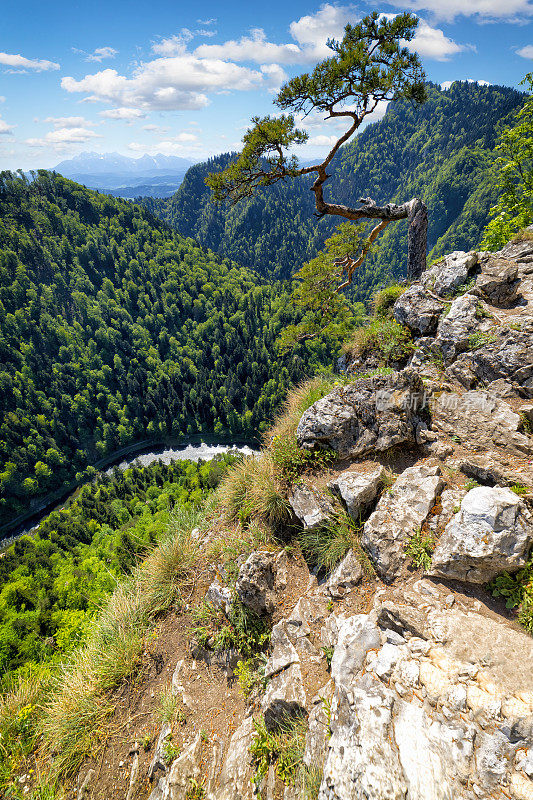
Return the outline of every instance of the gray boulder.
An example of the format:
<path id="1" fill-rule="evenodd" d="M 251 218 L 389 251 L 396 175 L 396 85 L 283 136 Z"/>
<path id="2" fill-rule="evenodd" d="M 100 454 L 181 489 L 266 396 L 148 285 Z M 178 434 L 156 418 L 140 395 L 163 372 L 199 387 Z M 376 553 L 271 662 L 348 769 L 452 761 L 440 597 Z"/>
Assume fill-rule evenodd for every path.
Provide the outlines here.
<path id="1" fill-rule="evenodd" d="M 378 504 L 376 509 L 364 525 L 362 543 L 370 555 L 380 576 L 387 581 L 393 580 L 400 572 L 405 560 L 404 546 L 409 536 L 422 526 L 435 502 L 438 493 L 442 487 L 443 483 L 440 477 L 440 467 L 421 464 L 404 470 L 388 492 L 383 495 Z"/>
<path id="2" fill-rule="evenodd" d="M 454 251 L 441 259 L 429 269 L 423 273 L 420 280 L 423 286 L 441 297 L 452 293 L 465 283 L 478 264 L 478 253 L 474 251 L 470 252 L 458 251 Z"/>
<path id="3" fill-rule="evenodd" d="M 326 592 L 333 598 L 340 599 L 355 586 L 361 581 L 363 573 L 359 560 L 353 550 L 351 549 L 337 566 L 330 576 L 325 587 Z"/>
<path id="4" fill-rule="evenodd" d="M 470 352 L 462 354 L 447 370 L 451 376 L 456 378 L 465 388 L 471 388 L 480 382 L 486 384 L 498 379 L 502 378 L 511 383 L 516 392 L 527 398 L 533 398 L 533 360 L 531 355 L 533 351 L 533 324 L 528 324 L 517 330 L 506 328 L 498 329 L 496 339 Z"/>
<path id="5" fill-rule="evenodd" d="M 253 772 L 251 767 L 250 746 L 254 737 L 253 716 L 246 718 L 232 735 L 226 755 L 218 781 L 218 788 L 207 796 L 207 800 L 251 800 L 254 796 Z"/>
<path id="6" fill-rule="evenodd" d="M 334 509 L 330 499 L 323 494 L 305 485 L 296 485 L 289 496 L 289 503 L 295 515 L 306 529 L 312 529 L 318 527 L 326 522 L 330 518 L 333 513 Z"/>
<path id="7" fill-rule="evenodd" d="M 468 293 L 453 300 L 448 315 L 441 317 L 438 327 L 436 343 L 442 352 L 446 361 L 450 362 L 461 352 L 465 351 L 469 347 L 471 335 L 478 329 L 480 324 L 477 315 L 477 299 Z"/>
<path id="8" fill-rule="evenodd" d="M 335 479 L 328 483 L 328 487 L 342 500 L 349 514 L 354 520 L 359 521 L 361 515 L 365 510 L 375 499 L 383 483 L 385 472 L 383 465 L 378 465 L 369 472 L 363 472 L 356 469 L 348 469 L 339 474 Z"/>
<path id="9" fill-rule="evenodd" d="M 514 492 L 506 488 L 481 486 L 473 489 L 463 499 L 460 510 L 447 525 L 433 554 L 430 574 L 479 584 L 487 582 L 503 571 L 515 572 L 526 564 L 529 549 L 533 539 L 533 521 L 524 503 Z"/>
<path id="10" fill-rule="evenodd" d="M 444 309 L 443 303 L 431 297 L 425 289 L 418 284 L 412 284 L 398 299 L 394 304 L 393 313 L 394 317 L 398 323 L 405 325 L 418 336 L 426 336 L 435 332 L 440 316 Z"/>
<path id="11" fill-rule="evenodd" d="M 240 569 L 236 583 L 236 592 L 241 602 L 259 615 L 270 614 L 274 611 L 276 604 L 276 596 L 275 589 L 276 579 L 275 556 L 262 551 L 258 551 L 251 554 Z"/>
<path id="12" fill-rule="evenodd" d="M 518 275 L 518 268 L 516 263 L 507 259 L 491 255 L 482 260 L 482 270 L 477 278 L 473 292 L 494 306 L 501 307 L 508 307 L 516 302 L 518 289 L 520 282 Z"/>
<path id="13" fill-rule="evenodd" d="M 285 717 L 306 714 L 306 695 L 303 683 L 301 668 L 299 663 L 293 663 L 270 677 L 261 705 L 266 727 L 270 730 L 276 729 Z"/>
<path id="14" fill-rule="evenodd" d="M 461 396 L 454 393 L 443 393 L 430 403 L 433 426 L 452 436 L 459 437 L 472 450 L 488 451 L 498 447 L 503 448 L 513 455 L 524 456 L 533 452 L 533 444 L 527 436 L 519 432 L 521 421 L 519 414 L 513 412 L 508 403 L 485 391 L 472 390 Z"/>
<path id="15" fill-rule="evenodd" d="M 424 388 L 421 379 L 414 371 L 405 370 L 390 375 L 358 380 L 351 384 L 338 387 L 325 397 L 317 401 L 304 412 L 297 429 L 297 444 L 304 449 L 332 449 L 341 457 L 357 457 L 375 450 L 384 451 L 398 444 L 415 444 L 415 428 L 419 421 L 418 415 L 425 403 Z"/>

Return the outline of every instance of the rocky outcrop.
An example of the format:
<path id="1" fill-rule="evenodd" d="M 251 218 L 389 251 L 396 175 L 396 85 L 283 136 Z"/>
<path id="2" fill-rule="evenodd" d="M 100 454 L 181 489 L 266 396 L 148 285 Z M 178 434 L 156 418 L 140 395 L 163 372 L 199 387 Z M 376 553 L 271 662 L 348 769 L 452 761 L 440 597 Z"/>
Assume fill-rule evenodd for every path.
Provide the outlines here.
<path id="1" fill-rule="evenodd" d="M 471 490 L 462 501 L 460 510 L 447 525 L 439 541 L 432 558 L 431 574 L 473 583 L 485 583 L 503 571 L 510 572 L 516 571 L 525 565 L 533 538 L 533 520 L 523 501 L 509 489 L 496 487 L 478 487 Z"/>
<path id="2" fill-rule="evenodd" d="M 405 291 L 395 303 L 393 310 L 393 315 L 397 322 L 406 326 L 417 335 L 422 336 L 433 334 L 436 330 L 440 317 L 444 310 L 444 302 L 434 298 L 421 285 L 415 284 Z"/>
<path id="3" fill-rule="evenodd" d="M 248 716 L 240 725 L 231 737 L 228 749 L 218 781 L 218 787 L 208 795 L 207 800 L 252 800 L 254 795 L 252 778 L 253 774 L 251 765 L 250 748 L 254 733 L 253 722 L 253 717 Z"/>
<path id="4" fill-rule="evenodd" d="M 322 493 L 306 485 L 303 484 L 294 486 L 289 496 L 289 503 L 296 517 L 302 524 L 304 528 L 309 529 L 319 527 L 328 521 L 333 513 L 334 509 L 331 500 Z"/>
<path id="5" fill-rule="evenodd" d="M 379 600 L 374 612 L 349 618 L 341 624 L 332 661 L 334 688 L 330 719 L 331 738 L 325 745 L 324 771 L 318 800 L 334 800 L 365 797 L 386 800 L 448 800 L 452 798 L 489 798 L 497 791 L 525 799 L 530 788 L 528 752 L 531 745 L 531 726 L 526 723 L 533 710 L 533 640 L 506 625 L 482 614 L 447 608 L 438 590 L 419 586 L 419 591 L 399 591 L 397 604 L 388 602 L 392 610 L 425 606 L 425 636 L 414 635 L 408 626 L 398 632 L 385 628 L 388 618 L 379 612 Z M 509 652 L 520 662 L 520 670 L 510 675 L 507 665 Z"/>
<path id="6" fill-rule="evenodd" d="M 326 592 L 332 597 L 337 599 L 341 598 L 355 586 L 360 583 L 363 575 L 363 571 L 359 559 L 354 551 L 351 548 L 346 555 L 333 571 L 325 585 Z"/>
<path id="7" fill-rule="evenodd" d="M 460 353 L 468 349 L 471 335 L 479 328 L 479 322 L 477 314 L 477 300 L 471 294 L 466 294 L 455 299 L 452 303 L 447 314 L 441 318 L 437 330 L 436 345 L 442 353 L 446 362 L 451 362 Z"/>
<path id="8" fill-rule="evenodd" d="M 379 574 L 385 581 L 391 581 L 400 574 L 405 558 L 404 549 L 409 537 L 422 526 L 435 502 L 437 495 L 443 484 L 440 475 L 440 467 L 422 464 L 405 470 L 380 500 L 374 512 L 364 525 L 362 541 L 363 545 L 370 555 Z"/>
<path id="9" fill-rule="evenodd" d="M 345 386 L 340 386 L 325 397 L 315 402 L 302 416 L 296 432 L 298 446 L 307 449 L 332 449 L 340 456 L 359 457 L 372 451 L 386 451 L 397 444 L 415 444 L 416 430 L 424 404 L 424 389 L 420 377 L 412 371 L 406 370 L 387 376 L 360 380 Z"/>
<path id="10" fill-rule="evenodd" d="M 238 597 L 243 604 L 259 615 L 270 614 L 274 611 L 276 602 L 276 571 L 275 556 L 262 551 L 258 551 L 251 554 L 240 568 L 235 588 Z"/>
<path id="11" fill-rule="evenodd" d="M 472 450 L 484 451 L 500 447 L 515 455 L 526 456 L 533 452 L 533 444 L 529 437 L 519 432 L 522 422 L 519 414 L 512 411 L 510 405 L 487 391 L 473 390 L 461 395 L 454 393 L 440 393 L 430 404 L 433 426 L 449 435 L 465 441 Z"/>
<path id="12" fill-rule="evenodd" d="M 487 254 L 482 260 L 482 272 L 478 275 L 473 292 L 484 300 L 497 307 L 508 307 L 516 302 L 520 283 L 518 276 L 518 267 L 516 263 L 508 259 Z"/>
<path id="13" fill-rule="evenodd" d="M 192 781 L 197 781 L 201 775 L 200 767 L 202 743 L 200 734 L 198 734 L 193 742 L 172 762 L 167 776 L 159 779 L 158 783 L 150 795 L 149 800 L 186 800 Z"/>
<path id="14" fill-rule="evenodd" d="M 352 519 L 358 522 L 365 511 L 373 502 L 377 496 L 383 484 L 386 471 L 382 465 L 379 465 L 367 472 L 353 468 L 343 471 L 333 480 L 328 483 L 328 488 L 338 496 L 342 501 Z"/>
<path id="15" fill-rule="evenodd" d="M 463 286 L 474 271 L 479 261 L 479 254 L 475 252 L 454 251 L 441 259 L 421 275 L 420 282 L 423 287 L 442 297 L 452 294 Z"/>

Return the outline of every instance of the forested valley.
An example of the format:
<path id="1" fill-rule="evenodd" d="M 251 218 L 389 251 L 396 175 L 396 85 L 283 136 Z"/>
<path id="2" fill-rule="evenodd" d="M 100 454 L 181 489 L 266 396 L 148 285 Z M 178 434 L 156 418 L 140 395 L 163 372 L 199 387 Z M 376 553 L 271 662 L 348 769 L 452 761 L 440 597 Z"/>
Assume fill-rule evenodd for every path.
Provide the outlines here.
<path id="1" fill-rule="evenodd" d="M 428 101 L 419 107 L 405 100 L 390 104 L 383 119 L 371 125 L 341 149 L 331 166 L 326 193 L 340 203 L 353 206 L 360 197 L 370 197 L 379 204 L 390 202 L 402 203 L 417 195 L 427 204 L 429 216 L 428 244 L 430 260 L 454 249 L 468 249 L 481 238 L 489 210 L 499 197 L 491 171 L 499 125 L 510 124 L 523 103 L 525 94 L 509 87 L 480 85 L 476 83 L 456 82 L 445 92 L 435 85 L 428 86 Z M 314 214 L 315 208 L 310 177 L 277 183 L 234 205 L 213 204 L 204 180 L 208 173 L 224 169 L 234 156 L 228 153 L 190 168 L 176 194 L 167 200 L 143 199 L 146 206 L 171 224 L 182 234 L 193 237 L 200 245 L 255 269 L 264 276 L 289 277 L 308 259 L 314 257 L 339 220 L 328 217 L 318 220 Z M 354 300 L 368 302 L 375 288 L 404 276 L 406 248 L 405 222 L 390 224 L 380 239 L 380 245 L 360 269 L 354 281 Z"/>

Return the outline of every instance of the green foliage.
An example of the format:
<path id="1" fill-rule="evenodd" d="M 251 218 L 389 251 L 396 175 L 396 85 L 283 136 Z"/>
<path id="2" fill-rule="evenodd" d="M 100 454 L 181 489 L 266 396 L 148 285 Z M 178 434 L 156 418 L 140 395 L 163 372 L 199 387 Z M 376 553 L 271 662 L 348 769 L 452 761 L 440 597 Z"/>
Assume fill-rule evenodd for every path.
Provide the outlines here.
<path id="1" fill-rule="evenodd" d="M 0 668 L 4 674 L 29 662 L 60 661 L 75 647 L 84 642 L 94 615 L 114 588 L 119 577 L 130 572 L 155 543 L 163 537 L 174 515 L 192 512 L 218 481 L 228 466 L 237 460 L 233 457 L 225 455 L 208 462 L 177 461 L 168 465 L 157 461 L 146 467 L 134 466 L 123 471 L 115 470 L 111 475 L 99 474 L 92 483 L 85 485 L 67 507 L 47 516 L 33 535 L 24 537 L 8 547 L 0 560 Z"/>
<path id="2" fill-rule="evenodd" d="M 253 272 L 202 251 L 192 240 L 181 237 L 137 205 L 93 192 L 56 175 L 41 171 L 32 180 L 7 172 L 0 173 L 0 506 L 0 515 L 4 523 L 29 510 L 30 501 L 54 500 L 94 475 L 93 465 L 138 441 L 158 442 L 209 435 L 254 437 L 272 418 L 291 383 L 299 381 L 334 356 L 337 346 L 319 340 L 299 345 L 293 355 L 273 354 L 273 343 L 285 327 L 299 323 L 301 314 L 289 304 L 286 287 L 261 283 Z"/>
<path id="3" fill-rule="evenodd" d="M 185 800 L 204 800 L 206 793 L 206 789 L 203 781 L 199 782 L 193 778 L 189 778 L 189 784 L 187 788 L 185 796 Z"/>
<path id="4" fill-rule="evenodd" d="M 283 484 L 291 484 L 297 481 L 302 474 L 309 470 L 318 470 L 327 468 L 337 457 L 335 452 L 330 450 L 311 451 L 298 447 L 295 436 L 273 437 L 270 450 L 274 464 L 276 476 Z"/>
<path id="5" fill-rule="evenodd" d="M 490 211 L 492 218 L 485 229 L 480 247 L 489 250 L 498 250 L 523 228 L 531 224 L 533 217 L 533 96 L 530 95 L 513 119 L 512 124 L 501 131 L 495 151 L 494 172 L 496 186 L 498 193 L 498 202 Z M 528 73 L 521 84 L 527 85 L 530 94 L 533 90 L 533 73 Z"/>
<path id="6" fill-rule="evenodd" d="M 432 556 L 435 547 L 435 540 L 433 536 L 429 534 L 425 534 L 418 530 L 413 533 L 408 539 L 404 546 L 405 553 L 409 557 L 416 568 L 421 568 L 426 570 L 430 569 Z"/>
<path id="7" fill-rule="evenodd" d="M 282 781 L 287 785 L 295 785 L 303 769 L 303 757 L 307 727 L 307 720 L 302 716 L 285 716 L 275 731 L 268 730 L 262 717 L 254 721 L 254 735 L 250 748 L 254 773 L 254 784 L 258 788 L 268 771 L 270 764 L 274 764 L 276 772 Z"/>
<path id="8" fill-rule="evenodd" d="M 326 660 L 328 672 L 331 668 L 331 664 L 334 653 L 334 647 L 330 646 L 323 646 L 322 649 L 324 653 Z"/>
<path id="9" fill-rule="evenodd" d="M 169 766 L 180 754 L 181 748 L 173 742 L 171 736 L 165 741 L 162 750 L 163 758 L 166 765 Z"/>
<path id="10" fill-rule="evenodd" d="M 487 587 L 495 597 L 504 597 L 507 609 L 518 608 L 518 621 L 529 633 L 533 635 L 533 554 L 531 554 L 525 567 L 512 575 L 506 572 L 492 580 Z"/>
<path id="11" fill-rule="evenodd" d="M 514 493 L 520 496 L 522 496 L 528 493 L 529 491 L 528 487 L 524 486 L 525 485 L 518 483 L 514 483 L 510 488 Z"/>
<path id="12" fill-rule="evenodd" d="M 406 291 L 406 287 L 398 284 L 393 284 L 375 293 L 373 301 L 374 316 L 378 318 L 386 317 L 387 318 L 392 318 L 392 309 L 397 299 Z"/>
<path id="13" fill-rule="evenodd" d="M 230 610 L 227 616 L 208 601 L 204 601 L 194 609 L 193 614 L 194 623 L 191 629 L 191 634 L 197 642 L 199 646 L 216 651 L 234 648 L 242 655 L 245 661 L 255 657 L 265 649 L 270 640 L 270 629 L 268 620 L 255 614 L 252 610 L 242 604 L 235 595 L 232 601 Z"/>
<path id="14" fill-rule="evenodd" d="M 344 293 L 337 291 L 343 280 L 343 269 L 334 262 L 348 255 L 357 254 L 364 242 L 360 226 L 349 222 L 339 224 L 333 235 L 326 240 L 324 248 L 316 257 L 302 266 L 296 274 L 291 297 L 292 304 L 302 313 L 302 320 L 296 325 L 289 326 L 282 331 L 277 343 L 281 350 L 294 347 L 296 342 L 313 338 L 320 335 L 336 342 L 342 341 L 354 326 L 361 323 L 365 310 L 361 304 L 353 305 Z"/>
<path id="15" fill-rule="evenodd" d="M 407 359 L 414 347 L 409 330 L 404 326 L 397 323 L 394 319 L 378 318 L 355 330 L 350 340 L 343 346 L 343 350 L 350 358 L 363 359 L 370 355 L 380 362 L 382 366 L 388 366 Z"/>
<path id="16" fill-rule="evenodd" d="M 358 540 L 359 529 L 345 512 L 339 512 L 329 521 L 316 528 L 301 530 L 298 535 L 298 539 L 303 555 L 311 565 L 329 571 L 337 565 L 352 547 L 359 551 Z"/>
<path id="17" fill-rule="evenodd" d="M 159 695 L 156 712 L 156 716 L 160 724 L 169 724 L 173 721 L 177 709 L 178 701 L 170 689 L 162 689 Z"/>
<path id="18" fill-rule="evenodd" d="M 235 673 L 240 690 L 244 697 L 248 699 L 257 694 L 261 694 L 266 690 L 267 680 L 264 675 L 265 662 L 265 657 L 254 657 L 243 660 L 239 660 L 235 669 Z"/>
<path id="19" fill-rule="evenodd" d="M 475 350 L 480 348 L 496 340 L 497 336 L 495 333 L 484 332 L 480 332 L 469 335 L 468 340 L 468 350 Z"/>

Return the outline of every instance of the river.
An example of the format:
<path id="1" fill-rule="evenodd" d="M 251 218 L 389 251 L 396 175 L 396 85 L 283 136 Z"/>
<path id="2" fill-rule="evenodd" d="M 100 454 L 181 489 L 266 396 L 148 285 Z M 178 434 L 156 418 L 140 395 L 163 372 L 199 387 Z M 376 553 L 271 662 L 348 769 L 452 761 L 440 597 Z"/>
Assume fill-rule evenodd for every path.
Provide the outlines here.
<path id="1" fill-rule="evenodd" d="M 244 455 L 252 455 L 258 452 L 247 445 L 240 443 L 217 444 L 201 442 L 191 443 L 173 447 L 162 445 L 147 450 L 119 457 L 105 469 L 106 474 L 111 474 L 115 468 L 124 470 L 136 463 L 142 466 L 147 466 L 155 461 L 160 460 L 166 464 L 179 460 L 188 460 L 196 462 L 200 460 L 210 460 L 217 455 L 230 451 L 237 451 Z M 54 510 L 59 510 L 67 505 L 71 494 L 61 500 L 55 500 L 30 516 L 28 520 L 17 527 L 4 538 L 0 538 L 0 549 L 4 549 L 23 535 L 30 534 L 36 530 L 44 518 Z"/>

